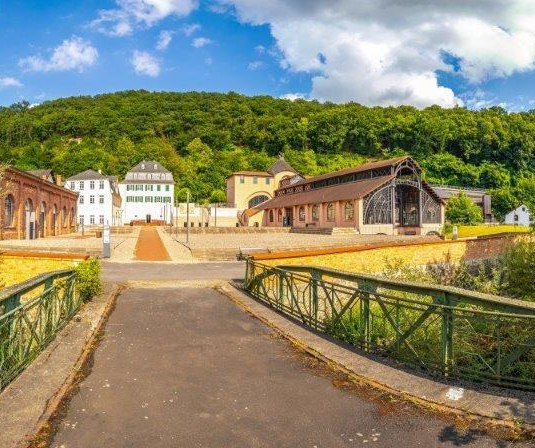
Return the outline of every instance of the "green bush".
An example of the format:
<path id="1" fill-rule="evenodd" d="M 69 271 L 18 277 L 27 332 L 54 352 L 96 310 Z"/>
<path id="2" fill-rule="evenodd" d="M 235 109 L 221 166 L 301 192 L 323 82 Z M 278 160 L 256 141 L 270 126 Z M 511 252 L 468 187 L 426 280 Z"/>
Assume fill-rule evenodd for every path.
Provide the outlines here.
<path id="1" fill-rule="evenodd" d="M 80 296 L 83 301 L 87 301 L 102 291 L 102 283 L 100 277 L 100 263 L 96 258 L 91 258 L 81 262 L 76 268 L 77 283 Z"/>
<path id="2" fill-rule="evenodd" d="M 504 278 L 504 292 L 512 297 L 519 298 L 531 301 L 535 301 L 535 239 L 531 238 L 526 238 L 511 244 L 507 247 L 502 256 L 502 262 Z"/>
<path id="3" fill-rule="evenodd" d="M 464 193 L 461 192 L 457 197 L 452 197 L 448 202 L 446 208 L 446 218 L 450 223 L 454 224 L 475 225 L 483 222 L 482 210 Z"/>

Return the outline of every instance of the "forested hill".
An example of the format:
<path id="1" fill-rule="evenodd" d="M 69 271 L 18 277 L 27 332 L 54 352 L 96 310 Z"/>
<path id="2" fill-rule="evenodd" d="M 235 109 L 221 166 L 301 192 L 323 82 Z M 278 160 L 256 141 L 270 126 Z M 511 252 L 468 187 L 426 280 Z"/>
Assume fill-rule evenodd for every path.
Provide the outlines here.
<path id="1" fill-rule="evenodd" d="M 129 91 L 90 97 L 76 97 L 49 101 L 32 108 L 22 102 L 0 110 L 0 157 L 23 169 L 50 167 L 66 177 L 91 167 L 122 177 L 129 168 L 144 158 L 158 160 L 174 172 L 178 189 L 190 188 L 197 200 L 222 199 L 226 175 L 238 170 L 265 170 L 280 152 L 298 170 L 307 175 L 317 174 L 374 159 L 387 158 L 407 153 L 414 157 L 423 167 L 430 182 L 492 189 L 497 215 L 523 202 L 535 207 L 535 113 L 508 113 L 500 108 L 477 111 L 433 107 L 421 110 L 410 107 L 366 107 L 352 103 L 340 105 L 299 100 L 294 102 L 270 97 L 248 97 L 236 94 L 196 93 L 154 93 L 143 91 Z"/>

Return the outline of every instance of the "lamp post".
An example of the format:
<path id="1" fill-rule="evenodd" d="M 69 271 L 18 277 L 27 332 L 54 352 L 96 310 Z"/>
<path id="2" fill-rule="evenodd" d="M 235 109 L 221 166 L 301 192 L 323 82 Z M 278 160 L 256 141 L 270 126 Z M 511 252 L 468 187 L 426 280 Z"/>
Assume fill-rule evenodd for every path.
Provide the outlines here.
<path id="1" fill-rule="evenodd" d="M 186 211 L 187 217 L 186 238 L 186 244 L 189 244 L 189 234 L 190 220 L 189 211 L 190 193 L 188 189 L 187 191 L 187 207 Z"/>

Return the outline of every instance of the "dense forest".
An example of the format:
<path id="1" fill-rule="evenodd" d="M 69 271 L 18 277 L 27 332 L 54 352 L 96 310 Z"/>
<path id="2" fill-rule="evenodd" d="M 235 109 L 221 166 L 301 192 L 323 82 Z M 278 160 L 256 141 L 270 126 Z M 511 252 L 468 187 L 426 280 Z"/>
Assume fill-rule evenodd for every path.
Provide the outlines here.
<path id="1" fill-rule="evenodd" d="M 265 170 L 281 152 L 297 170 L 306 175 L 313 175 L 373 160 L 409 154 L 421 164 L 428 182 L 491 189 L 495 212 L 498 217 L 523 202 L 535 209 L 535 112 L 510 113 L 498 106 L 477 112 L 462 108 L 446 109 L 431 107 L 421 110 L 406 106 L 394 107 L 366 107 L 355 103 L 337 104 L 301 100 L 291 101 L 264 96 L 249 97 L 233 93 L 158 93 L 143 91 L 127 91 L 119 93 L 58 99 L 33 107 L 24 102 L 0 109 L 0 159 L 22 169 L 49 168 L 67 177 L 80 171 L 91 168 L 122 177 L 129 168 L 143 159 L 155 159 L 169 168 L 175 176 L 179 200 L 188 187 L 197 201 L 219 201 L 224 198 L 225 178 L 236 170 Z"/>

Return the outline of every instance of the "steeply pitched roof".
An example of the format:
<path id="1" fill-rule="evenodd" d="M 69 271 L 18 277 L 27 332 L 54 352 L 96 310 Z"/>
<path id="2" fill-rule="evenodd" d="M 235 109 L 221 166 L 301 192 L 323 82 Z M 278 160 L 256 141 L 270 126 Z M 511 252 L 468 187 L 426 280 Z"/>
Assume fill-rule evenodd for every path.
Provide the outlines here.
<path id="1" fill-rule="evenodd" d="M 296 193 L 278 196 L 262 203 L 254 208 L 257 210 L 264 210 L 274 208 L 290 207 L 299 205 L 359 199 L 365 196 L 393 179 L 395 176 L 391 175 L 337 185 Z"/>
<path id="2" fill-rule="evenodd" d="M 39 169 L 35 170 L 28 170 L 27 172 L 33 175 L 41 178 L 44 176 L 48 177 L 53 175 L 52 170 L 53 169 Z"/>
<path id="3" fill-rule="evenodd" d="M 84 180 L 106 179 L 110 178 L 110 176 L 106 176 L 94 170 L 90 169 L 87 170 L 82 172 L 74 175 L 65 180 L 67 181 Z"/>
<path id="4" fill-rule="evenodd" d="M 269 174 L 275 175 L 281 172 L 287 171 L 292 172 L 298 174 L 298 173 L 283 157 L 279 157 L 279 158 L 268 171 Z"/>
<path id="5" fill-rule="evenodd" d="M 151 161 L 143 160 L 131 169 L 130 168 L 129 172 L 134 172 L 157 173 L 170 173 L 170 171 L 168 170 L 159 163 L 155 161 Z"/>

